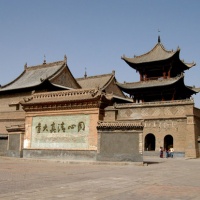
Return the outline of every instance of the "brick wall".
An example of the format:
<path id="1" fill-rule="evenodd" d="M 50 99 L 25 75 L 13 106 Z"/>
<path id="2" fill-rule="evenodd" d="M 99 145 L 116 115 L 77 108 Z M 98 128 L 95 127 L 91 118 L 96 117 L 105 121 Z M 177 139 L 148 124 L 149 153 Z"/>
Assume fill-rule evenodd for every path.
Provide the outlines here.
<path id="1" fill-rule="evenodd" d="M 143 133 L 143 144 L 145 144 L 145 138 L 150 133 L 155 136 L 155 151 L 159 151 L 160 146 L 164 147 L 165 143 L 165 137 L 169 135 L 173 137 L 173 145 L 175 152 L 185 155 L 187 157 L 199 157 L 197 139 L 200 134 L 199 112 L 198 108 L 194 113 L 194 102 L 191 100 L 182 101 L 164 102 L 144 103 L 138 104 L 134 103 L 130 104 L 118 104 L 114 106 L 107 107 L 106 109 L 104 121 L 114 121 L 115 119 L 121 121 L 133 121 L 136 123 L 143 121 L 144 126 Z M 145 145 L 144 146 L 144 150 L 145 150 Z"/>
<path id="2" fill-rule="evenodd" d="M 7 133 L 6 128 L 12 125 L 20 124 L 24 124 L 25 117 L 25 113 L 20 105 L 18 104 L 16 104 L 24 98 L 30 96 L 30 92 L 28 93 L 18 93 L 7 95 L 9 94 L 5 95 L 4 94 L 0 95 L 0 132 L 1 134 L 5 134 Z"/>

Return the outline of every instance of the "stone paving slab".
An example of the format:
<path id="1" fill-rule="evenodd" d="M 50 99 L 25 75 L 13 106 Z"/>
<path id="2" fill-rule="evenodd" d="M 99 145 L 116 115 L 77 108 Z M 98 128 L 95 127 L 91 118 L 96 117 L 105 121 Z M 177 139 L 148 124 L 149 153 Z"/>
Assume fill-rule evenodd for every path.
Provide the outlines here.
<path id="1" fill-rule="evenodd" d="M 129 200 L 137 199 L 166 200 L 200 200 L 200 175 L 199 171 L 200 167 L 200 159 L 163 159 L 152 157 L 144 157 L 146 165 L 137 165 L 134 163 L 107 163 L 81 162 L 57 160 L 39 160 L 15 158 L 10 158 L 0 157 L 0 200 L 42 200 L 46 199 L 51 200 L 60 199 L 75 200 L 79 199 L 84 200 L 90 200 L 94 199 L 99 200 L 103 199 L 110 200 L 120 200 L 124 199 Z"/>

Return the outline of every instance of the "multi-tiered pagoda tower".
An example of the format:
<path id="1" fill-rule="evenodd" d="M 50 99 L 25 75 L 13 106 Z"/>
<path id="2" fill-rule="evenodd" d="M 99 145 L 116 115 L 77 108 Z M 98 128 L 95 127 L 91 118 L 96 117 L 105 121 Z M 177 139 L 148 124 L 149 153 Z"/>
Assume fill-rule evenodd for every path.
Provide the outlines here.
<path id="1" fill-rule="evenodd" d="M 194 100 L 190 97 L 194 94 L 198 93 L 200 89 L 198 88 L 186 86 L 184 83 L 184 72 L 195 66 L 195 63 L 187 63 L 179 58 L 180 48 L 174 51 L 167 51 L 160 41 L 160 37 L 158 37 L 158 42 L 150 51 L 142 55 L 131 58 L 124 56 L 122 58 L 126 63 L 140 74 L 140 81 L 128 83 L 116 83 L 121 89 L 123 91 L 131 96 L 134 103 L 118 104 L 117 103 L 113 106 L 107 107 L 104 121 L 109 121 L 113 120 L 120 123 L 125 122 L 142 123 L 144 127 L 139 147 L 143 150 L 142 155 L 159 155 L 160 146 L 166 149 L 173 147 L 175 150 L 175 157 L 199 157 L 200 153 L 200 109 L 194 107 Z"/>
<path id="2" fill-rule="evenodd" d="M 166 50 L 162 44 L 158 36 L 158 42 L 153 49 L 148 52 L 144 54 L 139 56 L 135 56 L 132 58 L 128 58 L 125 56 L 121 57 L 128 65 L 137 71 L 140 75 L 140 81 L 138 82 L 125 83 L 123 84 L 117 83 L 118 85 L 124 92 L 129 94 L 134 100 L 134 102 L 142 102 L 163 101 L 189 99 L 192 95 L 197 93 L 198 89 L 194 87 L 189 87 L 184 84 L 184 71 L 189 69 L 195 65 L 195 63 L 186 63 L 182 60 L 179 59 L 180 49 L 179 47 L 176 51 L 171 50 L 171 51 Z"/>

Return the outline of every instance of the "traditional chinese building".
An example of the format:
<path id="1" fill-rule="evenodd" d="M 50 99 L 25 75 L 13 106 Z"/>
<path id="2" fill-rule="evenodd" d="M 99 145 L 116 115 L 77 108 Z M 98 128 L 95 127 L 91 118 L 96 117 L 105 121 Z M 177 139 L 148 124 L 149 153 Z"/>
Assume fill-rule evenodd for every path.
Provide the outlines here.
<path id="1" fill-rule="evenodd" d="M 115 74 L 114 70 L 112 73 L 89 77 L 86 75 L 82 78 L 75 79 L 71 73 L 67 64 L 67 59 L 65 55 L 65 60 L 51 63 L 46 63 L 46 61 L 41 65 L 29 67 L 25 65 L 23 73 L 16 79 L 10 83 L 1 87 L 0 92 L 1 117 L 0 122 L 1 133 L 0 138 L 1 147 L 0 150 L 1 155 L 21 157 L 37 157 L 50 158 L 55 157 L 71 159 L 80 159 L 95 160 L 96 156 L 98 143 L 97 122 L 103 119 L 104 113 L 104 108 L 117 102 L 119 103 L 132 102 L 132 99 L 126 97 L 116 84 Z"/>
<path id="2" fill-rule="evenodd" d="M 192 87 L 184 85 L 184 72 L 194 66 L 196 63 L 187 63 L 179 59 L 180 49 L 170 51 L 166 50 L 159 38 L 157 43 L 154 48 L 145 54 L 131 58 L 124 56 L 122 58 L 127 64 L 139 73 L 140 81 L 128 83 L 120 83 L 116 81 L 114 70 L 112 73 L 88 77 L 86 73 L 82 78 L 74 78 L 67 64 L 67 58 L 65 55 L 64 60 L 56 62 L 48 63 L 44 60 L 43 64 L 30 67 L 26 64 L 21 75 L 7 85 L 1 86 L 0 91 L 0 155 L 22 157 L 27 157 L 79 159 L 106 161 L 134 161 L 141 162 L 143 159 L 143 155 L 157 155 L 161 146 L 166 149 L 173 147 L 175 151 L 174 157 L 186 157 L 195 158 L 200 156 L 200 110 L 194 106 L 193 95 L 200 91 L 199 88 Z M 124 93 L 129 94 L 129 99 Z"/>
<path id="3" fill-rule="evenodd" d="M 67 65 L 67 59 L 65 55 L 64 60 L 56 62 L 50 63 L 46 63 L 46 60 L 44 60 L 43 64 L 36 66 L 28 67 L 26 63 L 24 66 L 24 71 L 16 79 L 0 88 L 0 155 L 16 156 L 20 156 L 23 145 L 23 135 L 25 128 L 25 113 L 22 107 L 19 102 L 25 98 L 26 99 L 30 98 L 33 93 L 42 92 L 54 91 L 61 90 L 68 90 L 72 88 L 81 88 L 77 82 L 72 75 Z"/>
<path id="4" fill-rule="evenodd" d="M 133 98 L 135 102 L 144 102 L 167 101 L 190 99 L 191 96 L 200 91 L 197 88 L 184 85 L 184 72 L 194 66 L 195 66 L 195 63 L 186 63 L 182 60 L 179 59 L 180 49 L 179 47 L 176 51 L 171 50 L 171 51 L 166 50 L 162 44 L 159 38 L 158 42 L 152 50 L 144 54 L 139 56 L 135 56 L 132 58 L 128 58 L 124 55 L 122 58 L 129 66 L 138 72 L 140 76 L 140 82 L 135 82 L 120 84 L 118 82 L 118 85 L 123 91 L 127 93 Z"/>
<path id="5" fill-rule="evenodd" d="M 134 103 L 128 104 L 117 104 L 106 109 L 111 118 L 115 118 L 121 121 L 132 121 L 136 123 L 139 121 L 143 121 L 144 126 L 143 133 L 143 147 L 144 155 L 156 155 L 161 147 L 168 149 L 174 147 L 176 156 L 197 157 L 199 156 L 199 150 L 198 137 L 200 137 L 200 117 L 200 110 L 194 107 L 194 102 L 191 96 L 199 92 L 199 88 L 192 87 L 184 85 L 184 72 L 194 66 L 196 63 L 186 63 L 179 58 L 180 48 L 175 51 L 169 51 L 165 49 L 159 38 L 157 43 L 152 50 L 142 55 L 131 58 L 124 56 L 122 58 L 130 67 L 139 72 L 140 78 L 140 82 L 121 83 L 117 83 L 118 86 L 133 99 Z M 113 113 L 113 109 L 118 111 Z M 104 119 L 109 120 L 109 116 Z"/>

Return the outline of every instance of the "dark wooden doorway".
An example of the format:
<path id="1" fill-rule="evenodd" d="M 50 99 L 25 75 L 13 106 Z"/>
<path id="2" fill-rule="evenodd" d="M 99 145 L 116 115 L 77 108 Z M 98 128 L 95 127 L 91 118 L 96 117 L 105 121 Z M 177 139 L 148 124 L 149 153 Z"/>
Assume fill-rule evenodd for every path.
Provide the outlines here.
<path id="1" fill-rule="evenodd" d="M 170 135 L 166 135 L 164 138 L 164 148 L 168 150 L 169 148 L 173 147 L 173 137 Z"/>
<path id="2" fill-rule="evenodd" d="M 148 151 L 155 151 L 155 138 L 154 134 L 150 133 L 146 135 L 145 140 L 145 149 L 143 150 Z"/>

